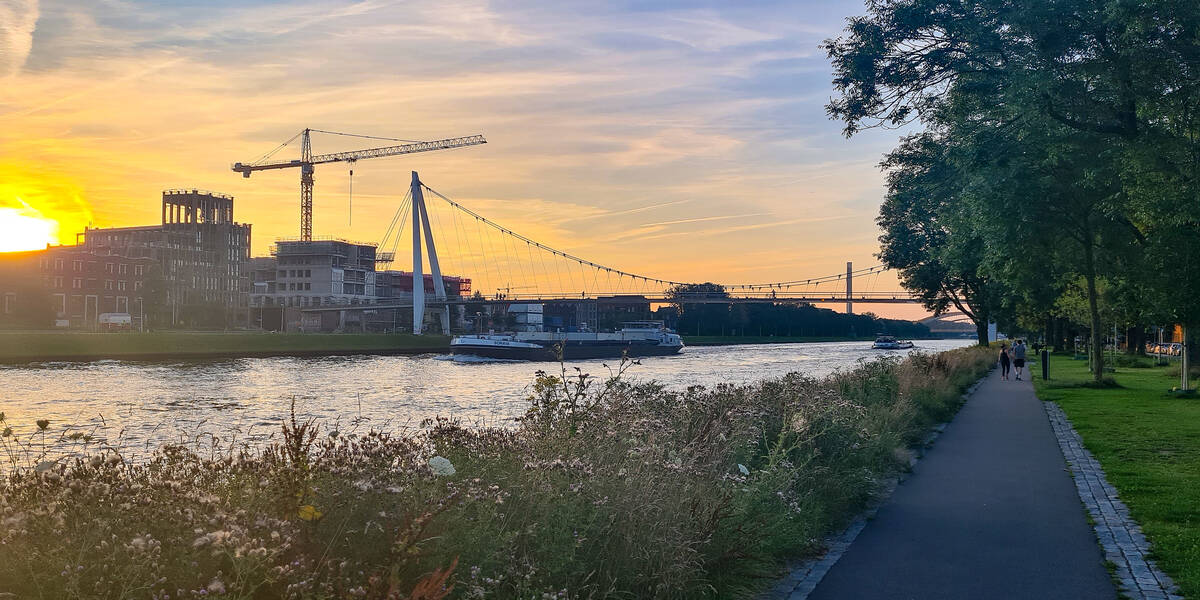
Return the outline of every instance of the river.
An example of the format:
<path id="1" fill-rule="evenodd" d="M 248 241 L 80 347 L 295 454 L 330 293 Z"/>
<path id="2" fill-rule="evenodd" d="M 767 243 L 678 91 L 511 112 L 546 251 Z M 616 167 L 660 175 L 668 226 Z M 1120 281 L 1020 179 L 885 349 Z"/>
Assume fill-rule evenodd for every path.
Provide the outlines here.
<path id="1" fill-rule="evenodd" d="M 454 417 L 475 426 L 505 426 L 525 410 L 527 392 L 537 369 L 558 370 L 559 364 L 496 361 L 439 355 L 296 358 L 287 357 L 157 362 L 111 361 L 0 366 L 0 408 L 10 425 L 28 441 L 38 419 L 49 419 L 56 438 L 65 426 L 93 437 L 90 448 L 106 444 L 137 454 L 168 442 L 211 444 L 214 435 L 221 445 L 242 442 L 259 445 L 276 434 L 294 399 L 299 415 L 316 418 L 327 428 L 349 433 L 374 428 L 394 431 L 418 427 L 422 420 L 434 416 Z M 871 350 L 869 341 L 688 347 L 677 356 L 646 358 L 626 371 L 626 379 L 656 380 L 678 389 L 695 384 L 744 383 L 795 372 L 818 376 L 854 366 L 860 360 L 908 352 Z M 915 350 L 934 352 L 967 345 L 971 340 L 918 341 Z M 595 376 L 609 375 L 603 360 L 587 360 L 567 364 Z"/>

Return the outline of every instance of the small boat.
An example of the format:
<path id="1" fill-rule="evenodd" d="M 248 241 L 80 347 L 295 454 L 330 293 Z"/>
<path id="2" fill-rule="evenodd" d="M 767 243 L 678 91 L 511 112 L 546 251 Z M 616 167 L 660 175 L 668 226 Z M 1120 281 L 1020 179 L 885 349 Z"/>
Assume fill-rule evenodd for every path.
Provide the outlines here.
<path id="1" fill-rule="evenodd" d="M 898 340 L 894 337 L 885 335 L 879 335 L 871 347 L 875 349 L 896 350 L 913 348 L 913 342 L 905 340 Z"/>
<path id="2" fill-rule="evenodd" d="M 589 332 L 546 332 L 538 331 L 455 336 L 451 342 L 451 354 L 456 355 L 472 355 L 490 358 L 541 361 L 551 361 L 577 359 L 658 356 L 678 354 L 684 345 L 678 334 L 664 327 L 661 321 L 624 322 L 622 329 L 611 333 Z"/>

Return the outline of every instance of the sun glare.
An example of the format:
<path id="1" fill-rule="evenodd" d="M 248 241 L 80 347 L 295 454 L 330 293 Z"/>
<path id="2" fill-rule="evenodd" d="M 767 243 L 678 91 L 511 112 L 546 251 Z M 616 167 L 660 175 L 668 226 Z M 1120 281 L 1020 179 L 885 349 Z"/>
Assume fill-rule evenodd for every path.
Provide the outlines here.
<path id="1" fill-rule="evenodd" d="M 0 252 L 5 252 L 42 249 L 48 244 L 58 244 L 59 225 L 57 221 L 43 217 L 38 211 L 27 206 L 23 208 L 0 207 Z"/>

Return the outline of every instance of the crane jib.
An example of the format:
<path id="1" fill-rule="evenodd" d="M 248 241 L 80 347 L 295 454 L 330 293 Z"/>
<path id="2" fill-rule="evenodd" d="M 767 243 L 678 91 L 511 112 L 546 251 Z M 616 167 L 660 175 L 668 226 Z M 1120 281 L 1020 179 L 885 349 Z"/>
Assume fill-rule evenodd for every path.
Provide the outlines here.
<path id="1" fill-rule="evenodd" d="M 231 168 L 233 171 L 242 173 L 245 178 L 253 171 L 277 169 L 344 161 L 355 161 L 361 159 L 391 156 L 436 150 L 457 148 L 488 143 L 482 134 L 463 137 L 406 144 L 384 147 L 326 154 L 313 156 L 310 161 L 292 160 L 258 164 L 235 163 Z"/>

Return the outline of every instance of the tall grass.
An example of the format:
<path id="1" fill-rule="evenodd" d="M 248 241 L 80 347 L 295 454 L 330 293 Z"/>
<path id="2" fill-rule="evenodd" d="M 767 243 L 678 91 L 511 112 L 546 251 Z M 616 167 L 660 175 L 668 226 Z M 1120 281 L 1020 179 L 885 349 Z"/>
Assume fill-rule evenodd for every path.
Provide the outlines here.
<path id="1" fill-rule="evenodd" d="M 472 429 L 448 419 L 433 420 L 418 435 L 340 434 L 309 421 L 286 419 L 281 441 L 260 451 L 232 450 L 220 456 L 202 456 L 185 446 L 165 446 L 144 462 L 133 463 L 112 452 L 56 461 L 33 460 L 11 471 L 0 488 L 0 590 L 24 598 L 632 598 L 740 597 L 751 594 L 776 575 L 783 561 L 819 551 L 821 539 L 863 508 L 887 477 L 904 467 L 909 448 L 935 423 L 952 417 L 963 389 L 994 362 L 990 349 L 969 349 L 868 363 L 821 380 L 793 374 L 755 384 L 671 391 L 658 384 L 593 378 L 581 373 L 541 374 L 533 386 L 528 412 L 515 429 Z"/>

